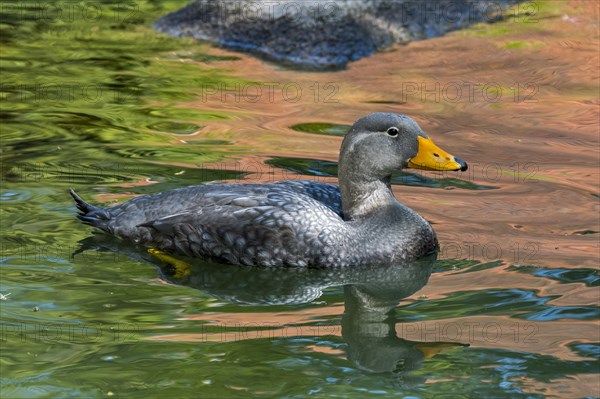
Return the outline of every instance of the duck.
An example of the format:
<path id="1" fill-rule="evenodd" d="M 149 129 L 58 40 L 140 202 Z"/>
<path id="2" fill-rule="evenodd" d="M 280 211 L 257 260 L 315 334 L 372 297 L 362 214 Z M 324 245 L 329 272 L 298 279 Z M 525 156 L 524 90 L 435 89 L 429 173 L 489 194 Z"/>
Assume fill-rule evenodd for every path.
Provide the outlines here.
<path id="1" fill-rule="evenodd" d="M 82 222 L 121 239 L 172 254 L 227 264 L 270 267 L 307 267 L 326 268 L 376 265 L 415 260 L 438 252 L 438 241 L 431 224 L 417 213 L 397 200 L 391 188 L 391 174 L 406 168 L 445 171 L 466 171 L 467 163 L 438 147 L 412 118 L 394 113 L 373 113 L 358 119 L 343 138 L 339 155 L 338 172 L 339 186 L 311 180 L 289 180 L 263 184 L 232 184 L 216 183 L 184 187 L 154 194 L 142 195 L 120 204 L 105 208 L 89 204 L 71 189 L 70 193 L 79 211 L 78 217 Z"/>

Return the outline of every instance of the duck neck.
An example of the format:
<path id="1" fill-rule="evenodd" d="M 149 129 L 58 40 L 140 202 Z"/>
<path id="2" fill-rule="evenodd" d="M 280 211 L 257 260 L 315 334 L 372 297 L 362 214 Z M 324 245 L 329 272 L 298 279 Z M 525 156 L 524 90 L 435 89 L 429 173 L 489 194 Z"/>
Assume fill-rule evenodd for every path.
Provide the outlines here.
<path id="1" fill-rule="evenodd" d="M 391 176 L 387 176 L 382 179 L 374 179 L 356 174 L 347 174 L 342 167 L 340 170 L 340 187 L 343 213 L 346 220 L 352 220 L 364 217 L 374 212 L 387 206 L 393 205 L 397 202 L 391 190 Z"/>

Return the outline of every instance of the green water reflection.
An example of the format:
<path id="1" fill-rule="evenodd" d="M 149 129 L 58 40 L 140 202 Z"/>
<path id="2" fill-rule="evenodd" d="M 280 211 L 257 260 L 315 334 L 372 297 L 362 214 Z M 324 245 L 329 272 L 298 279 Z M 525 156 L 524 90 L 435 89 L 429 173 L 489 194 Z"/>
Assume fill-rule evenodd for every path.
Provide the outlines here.
<path id="1" fill-rule="evenodd" d="M 348 131 L 351 126 L 347 125 L 342 125 L 327 123 L 303 123 L 294 125 L 290 127 L 291 129 L 302 132 L 325 135 L 344 136 Z"/>

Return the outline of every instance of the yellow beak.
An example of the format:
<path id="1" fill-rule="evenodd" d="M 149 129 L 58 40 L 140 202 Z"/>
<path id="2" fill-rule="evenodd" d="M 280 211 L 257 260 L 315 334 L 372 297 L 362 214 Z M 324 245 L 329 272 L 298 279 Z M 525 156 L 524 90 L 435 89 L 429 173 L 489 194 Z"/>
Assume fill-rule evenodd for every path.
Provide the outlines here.
<path id="1" fill-rule="evenodd" d="M 410 168 L 427 170 L 448 171 L 456 171 L 458 170 L 465 171 L 468 167 L 466 162 L 451 155 L 434 144 L 432 140 L 421 136 L 417 137 L 419 143 L 417 155 L 408 161 L 408 167 Z"/>

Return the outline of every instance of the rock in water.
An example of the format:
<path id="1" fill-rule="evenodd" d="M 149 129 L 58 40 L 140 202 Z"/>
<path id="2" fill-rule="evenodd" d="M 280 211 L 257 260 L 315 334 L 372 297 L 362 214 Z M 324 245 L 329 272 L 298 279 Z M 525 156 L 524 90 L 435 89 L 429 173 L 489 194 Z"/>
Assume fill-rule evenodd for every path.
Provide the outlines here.
<path id="1" fill-rule="evenodd" d="M 344 68 L 348 63 L 370 55 L 394 43 L 402 43 L 434 37 L 479 22 L 493 22 L 506 17 L 508 7 L 523 0 L 308 0 L 304 1 L 292 0 L 263 1 L 249 0 L 196 0 L 185 7 L 158 20 L 153 26 L 159 31 L 177 37 L 192 37 L 216 42 L 228 48 L 250 52 L 270 60 L 296 68 L 322 70 Z"/>

